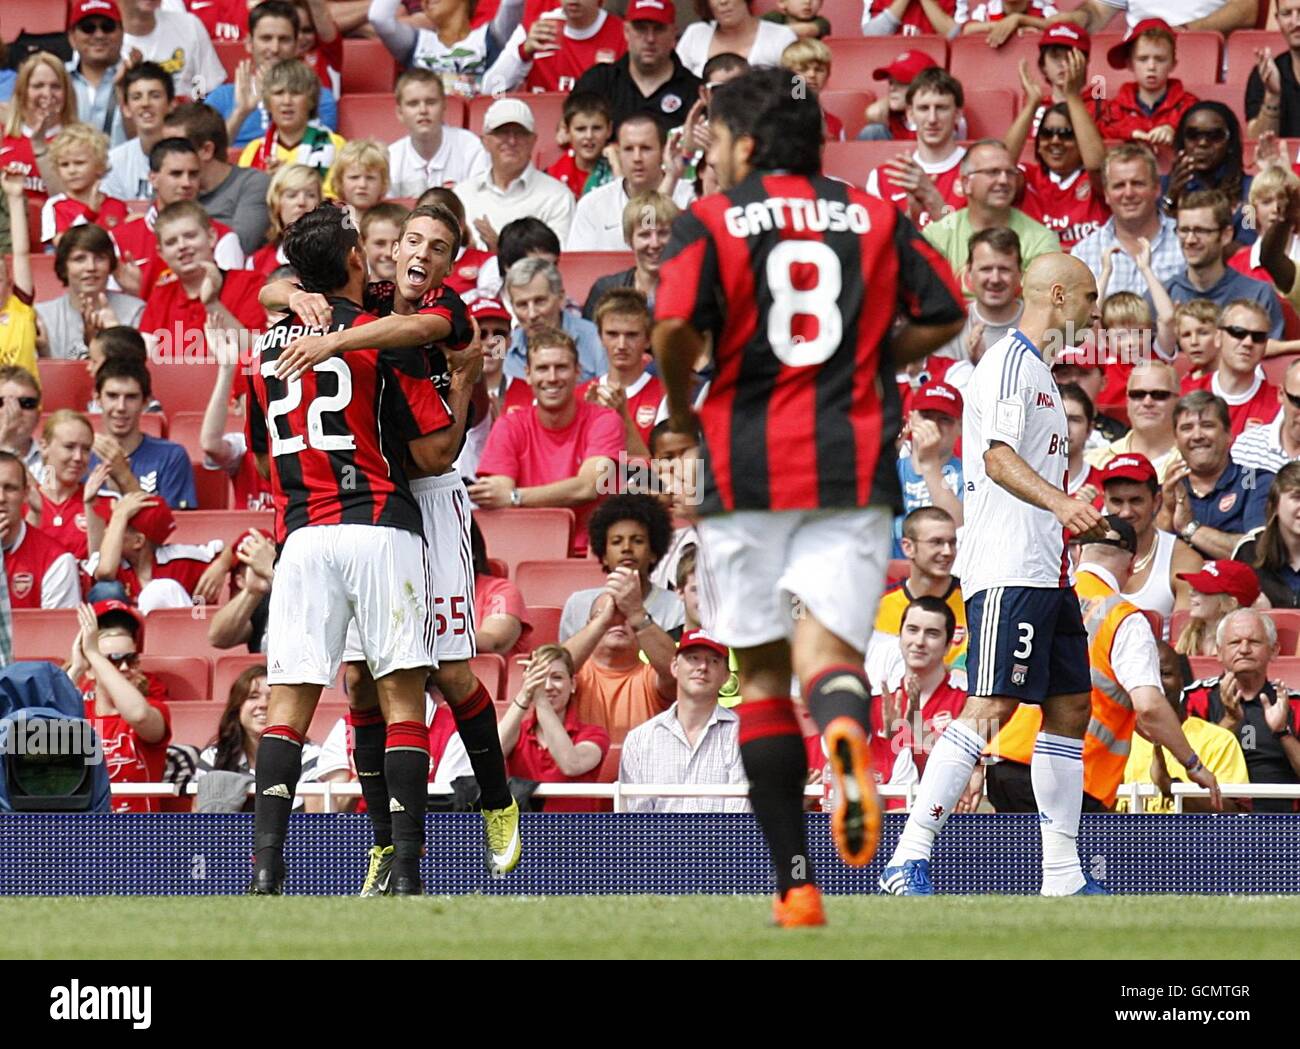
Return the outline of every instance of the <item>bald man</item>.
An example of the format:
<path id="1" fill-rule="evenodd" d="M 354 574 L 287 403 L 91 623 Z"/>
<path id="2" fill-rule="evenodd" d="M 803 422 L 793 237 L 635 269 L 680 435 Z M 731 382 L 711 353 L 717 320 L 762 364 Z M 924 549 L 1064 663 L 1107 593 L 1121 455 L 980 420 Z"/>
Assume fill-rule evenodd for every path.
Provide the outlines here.
<path id="1" fill-rule="evenodd" d="M 1105 894 L 1082 870 L 1076 844 L 1083 794 L 1083 740 L 1090 716 L 1090 681 L 1087 636 L 1069 572 L 1067 536 L 1104 542 L 1110 533 L 1096 509 L 1067 495 L 1068 427 L 1062 399 L 1049 366 L 1062 349 L 1080 344 L 1091 332 L 1098 311 L 1096 282 L 1089 268 L 1074 257 L 1054 251 L 1032 261 L 1024 277 L 1025 308 L 1019 326 L 984 353 L 966 388 L 963 418 L 963 471 L 967 482 L 964 533 L 953 573 L 962 579 L 969 635 L 968 664 L 969 697 L 960 717 L 949 724 L 928 759 L 916 803 L 879 884 L 895 895 L 932 895 L 928 866 L 934 841 L 963 793 L 991 733 L 1010 720 L 1020 702 L 1042 706 L 1043 719 L 1030 766 L 1043 843 L 1043 895 Z"/>

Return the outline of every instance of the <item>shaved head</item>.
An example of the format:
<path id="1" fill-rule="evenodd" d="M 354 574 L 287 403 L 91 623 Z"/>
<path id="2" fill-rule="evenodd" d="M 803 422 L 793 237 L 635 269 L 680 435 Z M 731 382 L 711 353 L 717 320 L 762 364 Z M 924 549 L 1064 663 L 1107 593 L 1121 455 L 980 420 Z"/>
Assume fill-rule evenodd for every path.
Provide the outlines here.
<path id="1" fill-rule="evenodd" d="M 1085 263 L 1073 256 L 1058 251 L 1038 256 L 1028 265 L 1023 282 L 1024 311 L 1019 329 L 1042 348 L 1045 359 L 1054 359 L 1063 347 L 1083 345 L 1087 340 L 1095 347 L 1092 328 L 1099 320 L 1097 283 L 1094 276 Z"/>
<path id="2" fill-rule="evenodd" d="M 1079 258 L 1058 251 L 1038 256 L 1030 264 L 1026 271 L 1023 282 L 1025 300 L 1043 302 L 1050 300 L 1053 287 L 1076 287 L 1083 291 L 1096 290 L 1096 281 L 1090 269 Z"/>

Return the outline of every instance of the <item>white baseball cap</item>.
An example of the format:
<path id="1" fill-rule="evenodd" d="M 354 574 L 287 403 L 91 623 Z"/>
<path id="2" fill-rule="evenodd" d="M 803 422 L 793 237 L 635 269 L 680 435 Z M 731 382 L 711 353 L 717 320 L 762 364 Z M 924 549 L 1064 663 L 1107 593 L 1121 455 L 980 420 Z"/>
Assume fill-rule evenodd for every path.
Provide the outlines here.
<path id="1" fill-rule="evenodd" d="M 484 120 L 484 132 L 491 132 L 511 123 L 521 125 L 530 133 L 535 131 L 535 124 L 532 112 L 527 103 L 515 98 L 499 98 L 489 107 Z"/>

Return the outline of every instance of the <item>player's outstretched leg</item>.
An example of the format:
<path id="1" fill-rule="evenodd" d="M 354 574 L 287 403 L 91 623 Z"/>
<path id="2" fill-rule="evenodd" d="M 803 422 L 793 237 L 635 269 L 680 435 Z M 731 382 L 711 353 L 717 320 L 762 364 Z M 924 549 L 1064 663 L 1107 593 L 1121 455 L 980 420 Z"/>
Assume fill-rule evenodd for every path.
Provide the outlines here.
<path id="1" fill-rule="evenodd" d="M 424 892 L 418 865 L 423 853 L 430 755 L 427 729 L 424 720 L 424 685 L 428 672 L 424 669 L 404 669 L 395 671 L 376 681 L 381 703 L 387 717 L 384 769 L 389 795 L 388 807 L 391 815 L 394 853 L 390 890 L 392 895 L 418 895 Z"/>
<path id="2" fill-rule="evenodd" d="M 1078 855 L 1077 842 L 1083 799 L 1084 778 L 1083 755 L 1084 737 L 1091 710 L 1089 694 L 1050 697 L 1044 704 L 1043 730 L 1038 734 L 1031 760 L 1031 781 L 1038 808 L 1043 860 L 1042 896 L 1107 895 L 1106 890 L 1084 873 Z"/>
<path id="3" fill-rule="evenodd" d="M 969 697 L 959 719 L 952 721 L 937 742 L 927 761 L 915 802 L 893 854 L 880 879 L 880 889 L 895 895 L 933 895 L 929 867 L 933 845 L 970 780 L 972 772 L 982 753 L 990 726 L 1003 723 L 1014 711 L 1018 701 L 999 698 Z"/>
<path id="4" fill-rule="evenodd" d="M 283 852 L 290 815 L 301 771 L 302 747 L 308 725 L 320 693 L 320 685 L 278 685 L 272 685 L 268 713 L 268 726 L 264 731 L 259 749 L 255 780 L 254 873 L 248 892 L 254 895 L 278 895 L 282 894 L 285 875 Z"/>
<path id="5" fill-rule="evenodd" d="M 352 663 L 347 667 L 347 682 L 350 705 L 348 716 L 353 729 L 354 744 L 353 759 L 373 832 L 374 842 L 368 853 L 367 870 L 360 896 L 365 897 L 388 895 L 394 854 L 389 796 L 384 770 L 387 727 L 378 704 L 378 696 L 373 679 L 364 663 Z"/>
<path id="6" fill-rule="evenodd" d="M 497 727 L 495 710 L 490 695 L 465 660 L 445 661 L 434 672 L 435 682 L 450 706 L 480 789 L 481 806 L 485 824 L 485 861 L 489 874 L 501 878 L 515 868 L 521 856 L 521 843 L 519 809 L 508 788 L 505 763 Z"/>

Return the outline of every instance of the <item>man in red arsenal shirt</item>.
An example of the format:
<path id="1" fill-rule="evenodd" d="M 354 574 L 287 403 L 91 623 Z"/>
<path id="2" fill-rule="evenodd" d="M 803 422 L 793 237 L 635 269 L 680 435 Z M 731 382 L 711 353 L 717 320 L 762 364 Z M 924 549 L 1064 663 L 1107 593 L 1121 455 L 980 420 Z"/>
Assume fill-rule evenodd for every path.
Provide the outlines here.
<path id="1" fill-rule="evenodd" d="M 81 597 L 79 574 L 75 558 L 59 542 L 24 521 L 28 488 L 27 471 L 21 460 L 11 452 L 0 450 L 0 537 L 11 608 L 75 608 Z"/>
<path id="2" fill-rule="evenodd" d="M 1238 300 L 1227 305 L 1221 312 L 1218 325 L 1219 355 L 1218 367 L 1210 380 L 1209 391 L 1224 400 L 1228 407 L 1231 424 L 1231 435 L 1234 439 L 1250 426 L 1266 424 L 1274 419 L 1280 409 L 1278 388 L 1259 373 L 1258 367 L 1266 352 L 1270 322 L 1267 312 L 1257 303 L 1247 300 Z"/>
<path id="3" fill-rule="evenodd" d="M 426 474 L 444 473 L 452 456 L 438 436 L 452 421 L 416 355 L 365 349 L 330 358 L 296 376 L 278 360 L 293 339 L 311 330 L 294 314 L 271 327 L 256 343 L 248 419 L 248 443 L 272 483 L 276 509 L 276 540 L 283 545 L 271 594 L 267 643 L 271 696 L 257 764 L 253 894 L 278 896 L 284 889 L 283 847 L 301 766 L 301 748 L 323 686 L 334 681 L 343 657 L 348 629 L 354 618 L 387 722 L 384 762 L 395 852 L 390 891 L 413 896 L 423 891 L 417 863 L 423 850 L 429 746 L 424 720 L 424 682 L 435 663 L 433 613 L 420 510 L 407 479 L 407 456 Z M 333 204 L 323 204 L 294 223 L 285 234 L 284 249 L 306 292 L 327 295 L 334 327 L 347 329 L 374 321 L 360 307 L 368 276 L 367 258 L 351 216 Z"/>
<path id="4" fill-rule="evenodd" d="M 160 680 L 138 670 L 138 655 L 143 639 L 144 622 L 137 612 L 119 601 L 101 601 L 92 606 L 84 604 L 79 607 L 80 631 L 73 645 L 68 675 L 77 684 L 85 702 L 85 714 L 99 737 L 111 783 L 161 782 L 165 770 L 167 744 L 172 737 L 166 687 Z M 113 803 L 115 812 L 157 812 L 156 798 L 120 798 Z"/>
<path id="5" fill-rule="evenodd" d="M 961 187 L 960 164 L 967 150 L 957 143 L 957 128 L 964 97 L 962 85 L 942 68 L 923 69 L 912 81 L 906 90 L 906 117 L 916 129 L 916 148 L 913 154 L 904 153 L 872 171 L 865 186 L 869 193 L 891 202 L 921 226 L 967 204 Z"/>
<path id="6" fill-rule="evenodd" d="M 894 373 L 957 335 L 966 319 L 960 293 L 947 265 L 892 205 L 821 174 L 821 116 L 816 94 L 800 90 L 786 71 L 761 69 L 747 73 L 712 92 L 709 160 L 723 191 L 697 201 L 676 221 L 661 273 L 653 343 L 666 391 L 671 429 L 680 434 L 704 433 L 699 531 L 703 626 L 737 653 L 740 671 L 740 744 L 753 807 L 771 850 L 778 889 L 774 918 L 783 926 L 824 924 L 820 897 L 809 868 L 801 803 L 808 761 L 789 694 L 792 671 L 823 736 L 837 786 L 832 828 L 841 857 L 855 866 L 868 864 L 877 846 L 880 816 L 868 755 L 870 689 L 862 667 L 890 552 L 891 520 L 902 502 L 893 453 L 900 421 Z M 690 371 L 710 336 L 717 370 L 698 419 L 692 407 Z"/>
<path id="7" fill-rule="evenodd" d="M 267 320 L 256 296 L 263 284 L 262 275 L 251 270 L 222 270 L 213 257 L 219 236 L 205 210 L 194 201 L 182 201 L 169 205 L 157 217 L 156 227 L 159 255 L 168 272 L 152 291 L 140 322 L 140 332 L 153 337 L 155 358 L 172 365 L 197 357 L 197 347 L 206 347 L 206 328 L 235 333 L 260 331 Z M 235 393 L 242 393 L 242 384 L 238 384 Z"/>
<path id="8" fill-rule="evenodd" d="M 564 0 L 560 5 L 543 13 L 531 23 L 518 26 L 493 64 L 483 76 L 483 93 L 494 94 L 522 90 L 537 92 L 570 92 L 584 72 L 598 64 L 616 62 L 627 50 L 622 18 L 602 9 L 601 0 Z"/>
<path id="9" fill-rule="evenodd" d="M 594 319 L 609 361 L 609 372 L 578 387 L 577 396 L 617 412 L 623 420 L 628 457 L 649 458 L 649 437 L 663 393 L 659 380 L 646 369 L 652 319 L 644 294 L 633 288 L 615 288 L 606 293 L 597 305 Z"/>
<path id="10" fill-rule="evenodd" d="M 196 201 L 199 192 L 201 164 L 195 149 L 185 138 L 166 138 L 155 144 L 149 155 L 150 167 L 149 179 L 154 191 L 154 202 L 146 213 L 114 227 L 110 232 L 123 265 L 119 266 L 116 275 L 124 290 L 148 300 L 155 284 L 164 276 L 166 265 L 159 256 L 155 225 L 160 212 L 177 201 Z M 211 220 L 217 238 L 213 253 L 219 267 L 230 270 L 243 269 L 245 257 L 236 234 L 226 226 Z"/>

